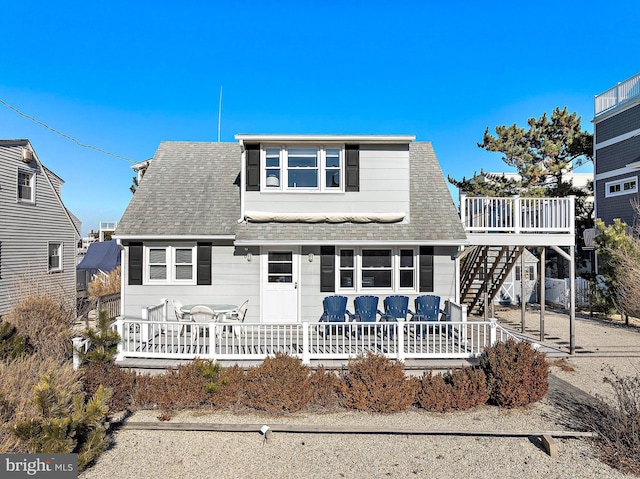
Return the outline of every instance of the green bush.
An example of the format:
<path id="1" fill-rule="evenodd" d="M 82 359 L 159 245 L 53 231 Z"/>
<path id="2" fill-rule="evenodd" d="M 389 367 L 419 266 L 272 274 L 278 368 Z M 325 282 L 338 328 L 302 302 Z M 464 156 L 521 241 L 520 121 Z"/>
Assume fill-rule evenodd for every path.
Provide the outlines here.
<path id="1" fill-rule="evenodd" d="M 527 342 L 514 340 L 510 338 L 505 342 L 498 342 L 494 346 L 486 348 L 480 362 L 479 366 L 485 373 L 489 390 L 490 402 L 499 406 L 510 408 L 527 405 L 543 398 L 548 390 L 548 380 L 549 368 L 544 354 L 537 351 Z"/>

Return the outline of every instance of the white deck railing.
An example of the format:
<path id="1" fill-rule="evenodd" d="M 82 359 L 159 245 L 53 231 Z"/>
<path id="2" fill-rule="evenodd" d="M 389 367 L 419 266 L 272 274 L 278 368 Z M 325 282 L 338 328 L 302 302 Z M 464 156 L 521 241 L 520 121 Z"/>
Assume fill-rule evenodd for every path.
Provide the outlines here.
<path id="1" fill-rule="evenodd" d="M 574 196 L 563 198 L 525 198 L 517 196 L 513 197 L 469 197 L 461 194 L 460 207 L 460 213 L 463 226 L 467 232 L 486 233 L 492 232 L 501 233 L 561 233 L 574 234 L 575 212 Z"/>
<path id="2" fill-rule="evenodd" d="M 277 353 L 283 353 L 298 357 L 307 365 L 312 360 L 346 359 L 371 352 L 381 354 L 392 359 L 403 360 L 408 358 L 423 359 L 466 359 L 479 357 L 486 347 L 506 337 L 509 333 L 497 324 L 497 320 L 467 322 L 465 318 L 458 321 L 424 322 L 410 322 L 286 323 L 244 323 L 237 325 L 214 323 L 189 323 L 173 321 L 159 322 L 126 317 L 117 319 L 117 329 L 121 337 L 117 359 L 138 358 L 192 359 L 201 358 L 216 360 L 262 360 Z"/>
<path id="3" fill-rule="evenodd" d="M 640 74 L 637 74 L 632 77 L 618 84 L 612 88 L 600 94 L 595 96 L 594 112 L 594 116 L 597 116 L 611 109 L 624 102 L 640 95 Z"/>

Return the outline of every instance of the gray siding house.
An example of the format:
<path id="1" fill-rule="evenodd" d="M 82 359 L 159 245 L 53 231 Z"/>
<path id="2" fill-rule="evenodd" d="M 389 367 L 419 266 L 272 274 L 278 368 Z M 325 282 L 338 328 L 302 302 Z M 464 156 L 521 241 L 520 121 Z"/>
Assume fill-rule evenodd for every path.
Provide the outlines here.
<path id="1" fill-rule="evenodd" d="M 614 219 L 619 218 L 631 227 L 636 223 L 635 212 L 632 204 L 639 200 L 638 175 L 640 168 L 640 73 L 595 97 L 594 136 L 594 159 L 595 167 L 594 188 L 596 217 L 602 219 L 608 226 Z"/>
<path id="2" fill-rule="evenodd" d="M 457 302 L 460 292 L 457 256 L 468 241 L 431 144 L 405 135 L 236 135 L 237 143 L 168 142 L 161 143 L 114 233 L 122 249 L 122 316 L 140 318 L 141 309 L 167 300 L 178 300 L 184 304 L 207 303 L 240 304 L 249 299 L 247 322 L 288 322 L 317 321 L 323 312 L 322 301 L 325 296 L 338 294 L 350 297 L 349 309 L 353 308 L 352 298 L 368 293 L 382 298 L 399 293 L 412 298 L 429 292 Z"/>
<path id="3" fill-rule="evenodd" d="M 76 246 L 80 230 L 80 221 L 67 210 L 61 198 L 62 179 L 43 166 L 29 141 L 25 139 L 12 140 L 0 140 L 0 316 L 7 314 L 25 293 L 47 293 L 67 299 L 70 305 L 75 305 Z"/>

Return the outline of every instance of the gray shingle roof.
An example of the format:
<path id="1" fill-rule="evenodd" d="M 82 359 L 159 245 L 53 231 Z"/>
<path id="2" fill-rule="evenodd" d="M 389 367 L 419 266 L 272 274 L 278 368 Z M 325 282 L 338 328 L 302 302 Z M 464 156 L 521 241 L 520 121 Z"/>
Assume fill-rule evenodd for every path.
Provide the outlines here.
<path id="1" fill-rule="evenodd" d="M 236 234 L 236 241 L 247 243 L 271 242 L 338 243 L 342 241 L 427 242 L 466 242 L 466 237 L 431 143 L 419 142 L 410 144 L 411 189 L 410 200 L 410 224 L 303 223 L 236 223 L 240 216 L 238 178 L 240 170 L 240 146 L 236 143 L 208 143 L 162 142 L 137 191 L 118 225 L 116 236 L 175 236 Z"/>
<path id="2" fill-rule="evenodd" d="M 239 143 L 175 142 L 162 142 L 122 217 L 115 232 L 115 236 L 184 236 L 209 235 L 233 235 L 240 215 L 238 178 L 240 170 L 241 151 Z"/>

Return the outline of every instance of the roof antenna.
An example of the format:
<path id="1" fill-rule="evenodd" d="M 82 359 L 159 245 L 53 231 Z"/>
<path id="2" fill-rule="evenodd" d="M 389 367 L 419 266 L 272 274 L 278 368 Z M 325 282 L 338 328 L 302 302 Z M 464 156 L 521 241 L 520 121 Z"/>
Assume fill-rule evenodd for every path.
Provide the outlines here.
<path id="1" fill-rule="evenodd" d="M 220 91 L 219 103 L 218 114 L 218 129 L 217 134 L 218 132 L 217 138 L 218 144 L 220 141 L 220 132 L 221 116 L 222 98 L 223 88 L 221 84 Z"/>

